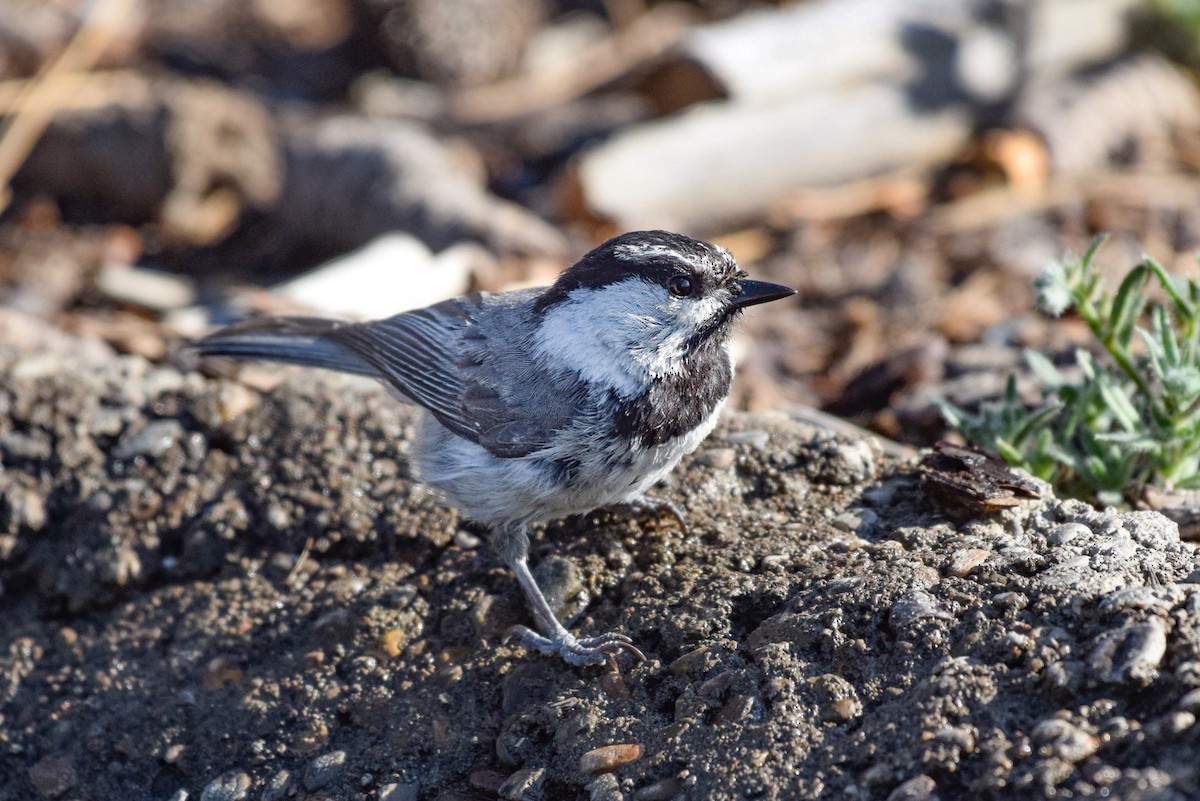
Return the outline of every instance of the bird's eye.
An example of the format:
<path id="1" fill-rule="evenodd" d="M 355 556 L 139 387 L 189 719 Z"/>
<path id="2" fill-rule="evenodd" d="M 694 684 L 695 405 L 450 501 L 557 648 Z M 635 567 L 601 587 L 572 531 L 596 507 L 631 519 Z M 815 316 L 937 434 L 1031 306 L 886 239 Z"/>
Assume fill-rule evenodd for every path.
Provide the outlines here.
<path id="1" fill-rule="evenodd" d="M 693 294 L 694 286 L 692 280 L 685 276 L 677 275 L 669 279 L 668 286 L 670 292 L 674 295 L 679 297 L 683 297 Z"/>

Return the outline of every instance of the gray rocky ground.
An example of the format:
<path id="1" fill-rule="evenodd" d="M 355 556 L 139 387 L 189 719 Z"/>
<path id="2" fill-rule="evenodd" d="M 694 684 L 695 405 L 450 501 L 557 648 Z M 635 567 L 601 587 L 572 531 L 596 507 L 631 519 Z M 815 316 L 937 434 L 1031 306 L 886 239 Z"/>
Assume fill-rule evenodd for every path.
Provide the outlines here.
<path id="1" fill-rule="evenodd" d="M 1181 801 L 1200 797 L 1200 560 L 1166 519 L 1151 513 L 1115 513 L 1047 497 L 990 519 L 950 518 L 925 496 L 911 466 L 885 461 L 869 443 L 833 438 L 778 415 L 732 416 L 661 490 L 688 511 L 692 531 L 598 515 L 551 524 L 534 543 L 540 579 L 579 631 L 626 631 L 650 657 L 619 672 L 570 668 L 502 641 L 509 625 L 528 622 L 516 585 L 491 557 L 481 536 L 408 478 L 407 439 L 413 418 L 376 387 L 297 370 L 269 390 L 120 357 L 49 331 L 16 334 L 9 318 L 0 373 L 0 799 L 534 799 L 944 799 L 1109 798 Z"/>

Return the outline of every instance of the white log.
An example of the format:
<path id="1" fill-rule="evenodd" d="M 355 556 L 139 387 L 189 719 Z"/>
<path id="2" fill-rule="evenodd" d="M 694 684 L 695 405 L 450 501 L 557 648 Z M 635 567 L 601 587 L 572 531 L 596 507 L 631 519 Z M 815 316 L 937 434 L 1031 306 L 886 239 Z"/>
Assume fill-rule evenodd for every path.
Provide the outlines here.
<path id="1" fill-rule="evenodd" d="M 616 221 L 623 228 L 660 226 L 687 229 L 699 229 L 742 220 L 767 211 L 776 199 L 792 190 L 832 185 L 908 166 L 936 163 L 949 158 L 968 141 L 973 121 L 963 106 L 926 114 L 912 110 L 902 89 L 885 86 L 865 86 L 849 92 L 819 94 L 765 107 L 737 102 L 701 105 L 683 114 L 634 128 L 585 153 L 579 164 L 579 181 L 585 203 L 592 212 Z"/>

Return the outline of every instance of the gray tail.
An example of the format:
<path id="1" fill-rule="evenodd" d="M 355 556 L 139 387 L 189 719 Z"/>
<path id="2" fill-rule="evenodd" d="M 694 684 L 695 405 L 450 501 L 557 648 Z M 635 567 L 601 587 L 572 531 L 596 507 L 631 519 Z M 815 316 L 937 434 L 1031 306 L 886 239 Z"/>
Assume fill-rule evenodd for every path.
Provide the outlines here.
<path id="1" fill-rule="evenodd" d="M 264 360 L 378 377 L 378 371 L 354 353 L 328 337 L 333 331 L 351 323 L 311 317 L 273 317 L 248 321 L 224 328 L 191 344 L 193 350 L 202 356 L 220 356 L 243 360 Z"/>

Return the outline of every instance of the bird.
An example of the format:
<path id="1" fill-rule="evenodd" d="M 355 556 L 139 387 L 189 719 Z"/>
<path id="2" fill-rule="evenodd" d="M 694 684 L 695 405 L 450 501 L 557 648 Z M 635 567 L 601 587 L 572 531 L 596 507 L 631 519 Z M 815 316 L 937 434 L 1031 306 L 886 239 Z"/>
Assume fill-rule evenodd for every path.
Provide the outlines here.
<path id="1" fill-rule="evenodd" d="M 729 394 L 733 370 L 730 343 L 734 321 L 744 308 L 794 295 L 791 287 L 750 279 L 726 249 L 677 233 L 652 229 L 621 234 L 589 251 L 547 287 L 469 294 L 376 321 L 358 322 L 299 316 L 258 318 L 229 326 L 192 343 L 199 355 L 275 361 L 377 378 L 395 398 L 424 410 L 414 443 L 415 477 L 438 492 L 464 516 L 488 527 L 491 548 L 514 575 L 526 599 L 535 627 L 515 626 L 508 632 L 526 648 L 579 666 L 612 663 L 621 652 L 645 659 L 629 637 L 615 632 L 577 638 L 557 618 L 529 570 L 530 525 L 613 507 L 630 514 L 684 517 L 676 506 L 646 494 L 712 431 Z"/>

